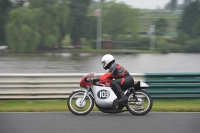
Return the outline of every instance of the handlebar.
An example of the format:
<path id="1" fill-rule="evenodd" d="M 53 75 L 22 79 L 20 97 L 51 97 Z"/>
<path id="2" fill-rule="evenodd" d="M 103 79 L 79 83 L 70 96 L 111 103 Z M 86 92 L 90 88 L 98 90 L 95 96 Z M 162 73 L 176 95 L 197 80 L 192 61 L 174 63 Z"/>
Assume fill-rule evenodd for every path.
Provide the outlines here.
<path id="1" fill-rule="evenodd" d="M 84 81 L 87 82 L 94 84 L 92 85 L 98 85 L 96 83 L 99 81 L 97 77 L 97 79 L 85 78 Z"/>

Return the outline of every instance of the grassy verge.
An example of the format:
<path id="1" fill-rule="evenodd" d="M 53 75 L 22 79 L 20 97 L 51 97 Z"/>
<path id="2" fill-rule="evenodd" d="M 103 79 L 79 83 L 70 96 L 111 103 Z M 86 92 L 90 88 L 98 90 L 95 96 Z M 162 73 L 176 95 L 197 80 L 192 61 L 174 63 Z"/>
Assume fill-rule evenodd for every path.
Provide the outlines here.
<path id="1" fill-rule="evenodd" d="M 66 100 L 0 100 L 0 112 L 44 112 L 48 111 L 52 112 L 57 111 L 68 111 Z M 169 112 L 173 111 L 178 112 L 200 112 L 200 99 L 195 99 L 197 100 L 191 99 L 187 99 L 189 100 L 154 100 L 152 111 L 156 112 L 157 111 Z M 94 111 L 98 111 L 98 109 L 96 107 L 92 110 Z"/>

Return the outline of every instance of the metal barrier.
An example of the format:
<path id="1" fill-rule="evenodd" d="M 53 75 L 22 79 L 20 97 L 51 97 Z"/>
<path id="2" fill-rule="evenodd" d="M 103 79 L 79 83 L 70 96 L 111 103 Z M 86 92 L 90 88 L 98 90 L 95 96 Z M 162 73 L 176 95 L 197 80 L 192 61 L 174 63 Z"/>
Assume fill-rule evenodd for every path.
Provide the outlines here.
<path id="1" fill-rule="evenodd" d="M 200 98 L 200 73 L 147 73 L 146 76 L 146 81 L 150 87 L 151 88 L 146 90 L 151 94 L 151 96 L 154 98 Z"/>
<path id="2" fill-rule="evenodd" d="M 85 73 L 80 73 L 76 74 L 0 74 L 0 99 L 66 99 L 72 91 L 73 90 L 82 88 L 79 85 L 79 84 L 81 77 L 85 75 Z M 133 78 L 136 80 L 145 81 L 144 74 L 141 74 L 133 73 L 135 74 L 130 74 L 135 77 Z M 98 76 L 102 75 L 101 73 L 96 75 Z"/>
<path id="3" fill-rule="evenodd" d="M 0 100 L 7 99 L 66 99 L 72 91 L 76 89 L 80 89 L 79 82 L 81 78 L 86 73 L 79 73 L 77 74 L 0 74 Z M 147 82 L 150 88 L 146 91 L 150 93 L 153 98 L 200 98 L 200 73 L 149 73 L 145 74 L 137 73 L 130 73 L 134 78 L 134 82 L 141 81 Z M 101 73 L 96 76 L 103 75 Z"/>

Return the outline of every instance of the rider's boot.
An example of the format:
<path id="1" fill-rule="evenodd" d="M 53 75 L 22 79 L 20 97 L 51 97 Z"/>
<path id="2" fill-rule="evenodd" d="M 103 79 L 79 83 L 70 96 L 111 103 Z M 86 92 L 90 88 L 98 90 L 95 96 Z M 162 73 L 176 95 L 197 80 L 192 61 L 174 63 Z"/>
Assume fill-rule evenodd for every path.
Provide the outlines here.
<path id="1" fill-rule="evenodd" d="M 121 94 L 119 99 L 117 99 L 117 102 L 120 103 L 125 102 L 129 99 L 128 98 L 124 93 L 122 94 Z"/>
<path id="2" fill-rule="evenodd" d="M 117 83 L 113 81 L 112 83 L 111 81 L 111 85 L 113 89 L 117 96 L 117 99 L 115 100 L 117 103 L 126 102 L 127 98 L 128 99 L 124 93 L 121 88 Z"/>
<path id="3" fill-rule="evenodd" d="M 116 102 L 121 103 L 122 102 L 126 102 L 128 98 L 127 97 L 119 86 L 118 88 L 117 86 L 116 91 L 118 98 L 117 97 Z"/>

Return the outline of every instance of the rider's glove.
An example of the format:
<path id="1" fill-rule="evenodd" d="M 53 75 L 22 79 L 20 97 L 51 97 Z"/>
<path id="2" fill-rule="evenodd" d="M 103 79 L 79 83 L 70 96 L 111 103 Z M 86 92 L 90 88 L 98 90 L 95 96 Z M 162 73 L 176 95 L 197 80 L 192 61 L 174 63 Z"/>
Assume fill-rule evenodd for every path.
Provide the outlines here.
<path id="1" fill-rule="evenodd" d="M 96 84 L 97 81 L 98 83 L 99 79 L 100 78 L 95 78 L 97 79 L 93 79 L 90 81 L 94 84 Z"/>

